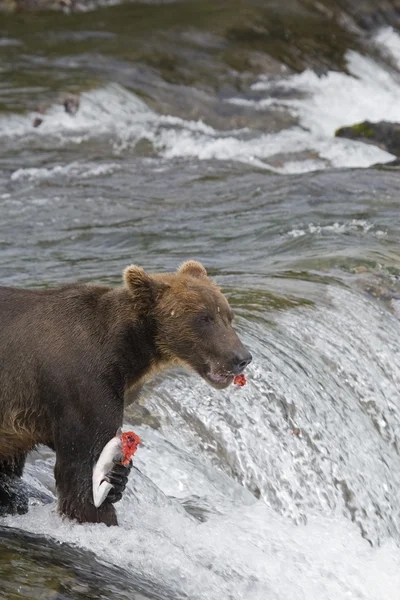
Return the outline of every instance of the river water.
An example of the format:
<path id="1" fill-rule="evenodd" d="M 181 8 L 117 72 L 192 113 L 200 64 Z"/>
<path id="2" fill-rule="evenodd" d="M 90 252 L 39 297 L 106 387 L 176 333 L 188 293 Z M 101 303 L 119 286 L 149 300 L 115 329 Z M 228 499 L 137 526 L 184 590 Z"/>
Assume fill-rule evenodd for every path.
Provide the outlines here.
<path id="1" fill-rule="evenodd" d="M 232 67 L 234 51 L 220 34 L 222 15 L 214 11 L 212 28 L 197 4 L 116 7 L 80 15 L 8 16 L 0 26 L 0 137 L 0 212 L 1 284 L 35 288 L 73 281 L 119 284 L 123 268 L 134 261 L 150 271 L 174 271 L 183 260 L 193 257 L 203 262 L 228 297 L 235 311 L 237 329 L 254 356 L 246 387 L 217 392 L 193 375 L 180 370 L 150 384 L 141 402 L 152 415 L 152 428 L 146 419 L 134 428 L 143 440 L 125 496 L 117 506 L 121 527 L 81 526 L 62 521 L 56 511 L 52 453 L 43 447 L 32 453 L 24 478 L 33 490 L 29 514 L 0 519 L 0 599 L 147 598 L 205 600 L 400 600 L 400 321 L 400 181 L 395 168 L 374 165 L 394 158 L 375 146 L 332 137 L 336 128 L 366 119 L 400 121 L 400 36 L 386 24 L 371 32 L 368 53 L 350 45 L 343 53 L 344 68 L 295 69 L 289 61 L 269 60 L 269 71 L 247 74 Z M 58 94 L 81 92 L 79 111 L 73 117 L 64 111 Z M 33 128 L 37 103 L 47 103 L 41 126 Z M 128 409 L 126 427 L 136 418 Z"/>

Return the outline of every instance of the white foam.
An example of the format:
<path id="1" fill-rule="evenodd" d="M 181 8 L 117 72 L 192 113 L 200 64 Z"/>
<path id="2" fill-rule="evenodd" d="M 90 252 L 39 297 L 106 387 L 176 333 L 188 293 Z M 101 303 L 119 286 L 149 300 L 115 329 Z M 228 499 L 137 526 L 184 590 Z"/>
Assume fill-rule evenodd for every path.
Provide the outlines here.
<path id="1" fill-rule="evenodd" d="M 372 145 L 332 137 L 337 128 L 366 120 L 377 122 L 382 120 L 400 122 L 400 81 L 397 74 L 384 68 L 370 58 L 362 56 L 354 51 L 348 51 L 347 56 L 349 75 L 337 72 L 330 72 L 320 77 L 310 69 L 277 81 L 276 78 L 262 77 L 252 88 L 257 91 L 264 91 L 270 96 L 259 101 L 245 102 L 258 110 L 265 110 L 273 106 L 290 110 L 298 119 L 303 129 L 307 132 L 308 148 L 317 150 L 321 159 L 325 159 L 326 166 L 343 167 L 365 167 L 378 162 L 386 162 L 393 159 L 392 155 Z M 396 56 L 400 57 L 400 37 L 392 31 L 386 31 L 377 36 L 376 41 L 386 45 Z M 281 88 L 293 92 L 294 96 L 301 94 L 298 98 L 273 98 L 274 90 Z M 298 128 L 292 128 L 292 141 L 296 149 L 305 133 Z M 325 166 L 319 160 L 313 164 L 309 162 L 310 170 Z M 288 172 L 296 171 L 296 165 L 289 161 L 285 167 Z"/>
<path id="2" fill-rule="evenodd" d="M 332 136 L 337 128 L 366 120 L 374 122 L 384 120 L 395 122 L 400 122 L 400 83 L 395 74 L 383 68 L 370 58 L 362 56 L 350 50 L 347 54 L 347 62 L 350 75 L 338 72 L 329 72 L 325 75 L 320 76 L 308 69 L 300 74 L 293 75 L 278 82 L 268 78 L 262 78 L 252 87 L 256 90 L 270 92 L 276 87 L 302 93 L 306 96 L 301 98 L 279 100 L 279 105 L 288 107 L 299 117 L 301 125 L 317 136 Z M 258 104 L 260 109 L 264 108 L 262 99 Z"/>
<path id="3" fill-rule="evenodd" d="M 400 35 L 391 27 L 384 27 L 379 30 L 375 36 L 375 41 L 378 46 L 389 54 L 396 62 L 400 67 Z"/>
<path id="4" fill-rule="evenodd" d="M 20 168 L 13 172 L 10 177 L 12 181 L 39 181 L 62 177 L 83 178 L 83 179 L 95 176 L 101 176 L 110 174 L 121 168 L 115 163 L 103 164 L 74 162 L 66 165 L 58 165 L 48 168 L 44 167 L 36 168 Z"/>
<path id="5" fill-rule="evenodd" d="M 35 114 L 4 116 L 0 117 L 0 134 L 6 138 L 25 137 L 30 140 L 41 140 L 50 136 L 58 138 L 60 142 L 64 140 L 78 144 L 90 138 L 116 133 L 125 126 L 141 125 L 154 114 L 141 99 L 117 85 L 110 85 L 106 87 L 82 94 L 79 111 L 73 116 L 66 113 L 62 105 L 54 105 L 44 115 L 42 124 L 35 129 L 32 124 Z"/>
<path id="6" fill-rule="evenodd" d="M 137 453 L 141 458 L 141 469 L 147 471 L 149 452 L 169 476 L 169 481 L 161 475 L 171 494 L 179 488 L 179 481 L 190 479 L 190 490 L 198 474 L 203 473 L 195 486 L 201 492 L 209 491 L 212 495 L 216 485 L 230 495 L 230 507 L 226 506 L 222 514 L 211 514 L 205 523 L 200 524 L 187 515 L 175 500 L 167 498 L 159 488 L 144 476 L 134 471 L 131 476 L 128 490 L 118 506 L 120 528 L 110 528 L 100 525 L 79 525 L 60 519 L 53 506 L 32 505 L 28 515 L 8 517 L 0 522 L 78 546 L 91 551 L 100 559 L 138 574 L 169 593 L 168 597 L 175 598 L 185 594 L 193 600 L 219 600 L 224 597 L 233 600 L 286 600 L 294 595 L 299 600 L 340 600 L 353 597 L 362 600 L 384 600 L 395 598 L 400 588 L 400 551 L 391 541 L 374 550 L 360 536 L 355 526 L 340 516 L 310 516 L 306 526 L 297 526 L 260 501 L 247 502 L 243 496 L 229 493 L 228 478 L 219 472 L 203 466 L 195 458 L 162 439 L 162 435 L 142 428 L 139 433 L 149 449 L 147 453 Z M 53 460 L 36 464 L 47 476 Z M 153 472 L 156 480 L 161 476 L 158 468 Z M 231 486 L 238 487 L 233 480 Z"/>
<path id="7" fill-rule="evenodd" d="M 374 224 L 362 219 L 355 219 L 343 223 L 335 222 L 330 225 L 326 225 L 322 226 L 314 223 L 309 223 L 306 228 L 302 229 L 298 228 L 289 231 L 287 235 L 294 238 L 303 236 L 309 234 L 314 235 L 322 235 L 325 233 L 342 235 L 340 234 L 347 234 L 351 232 L 356 232 L 362 234 L 368 234 L 370 231 L 374 236 L 383 237 L 387 235 L 387 232 L 380 230 L 376 230 Z"/>

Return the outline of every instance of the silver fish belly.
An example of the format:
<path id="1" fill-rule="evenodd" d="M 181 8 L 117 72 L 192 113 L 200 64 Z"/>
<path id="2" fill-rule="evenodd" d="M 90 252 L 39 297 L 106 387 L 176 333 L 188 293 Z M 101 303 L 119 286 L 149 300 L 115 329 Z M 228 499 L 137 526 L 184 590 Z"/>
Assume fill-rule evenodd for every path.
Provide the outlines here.
<path id="1" fill-rule="evenodd" d="M 118 431 L 117 435 L 113 438 L 105 445 L 93 470 L 92 480 L 93 500 L 96 508 L 100 507 L 104 501 L 113 486 L 109 482 L 105 480 L 105 476 L 111 471 L 114 465 L 113 459 L 120 455 L 122 450 L 122 442 Z"/>

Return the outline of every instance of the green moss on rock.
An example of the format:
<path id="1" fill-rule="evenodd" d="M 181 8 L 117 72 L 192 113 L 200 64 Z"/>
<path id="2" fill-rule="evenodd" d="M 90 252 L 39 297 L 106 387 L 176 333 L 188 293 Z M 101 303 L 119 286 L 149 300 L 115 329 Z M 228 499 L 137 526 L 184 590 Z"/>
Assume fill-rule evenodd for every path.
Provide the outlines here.
<path id="1" fill-rule="evenodd" d="M 372 143 L 396 156 L 400 156 L 400 124 L 383 121 L 375 123 L 364 121 L 364 122 L 345 127 L 340 128 L 335 132 L 335 136 Z"/>
<path id="2" fill-rule="evenodd" d="M 375 134 L 371 123 L 367 121 L 363 121 L 365 122 L 355 124 L 349 127 L 344 127 L 340 128 L 335 131 L 335 137 L 344 137 L 353 139 L 366 138 L 373 138 Z"/>

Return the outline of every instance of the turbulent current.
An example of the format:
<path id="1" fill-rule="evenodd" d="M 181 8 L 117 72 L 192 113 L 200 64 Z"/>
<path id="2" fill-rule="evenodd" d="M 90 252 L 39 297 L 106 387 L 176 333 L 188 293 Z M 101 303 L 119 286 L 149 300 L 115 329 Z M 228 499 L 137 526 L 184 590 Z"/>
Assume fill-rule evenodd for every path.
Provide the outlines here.
<path id="1" fill-rule="evenodd" d="M 217 392 L 193 374 L 177 370 L 149 384 L 137 408 L 127 409 L 125 424 L 142 438 L 126 493 L 117 507 L 121 527 L 81 526 L 61 520 L 56 511 L 53 452 L 43 447 L 31 453 L 24 477 L 32 492 L 28 515 L 0 518 L 0 600 L 38 599 L 287 600 L 400 600 L 400 231 L 398 170 L 382 166 L 394 157 L 376 146 L 332 137 L 336 128 L 364 120 L 400 121 L 400 36 L 388 26 L 373 31 L 370 55 L 352 47 L 344 52 L 345 69 L 325 71 L 278 69 L 272 74 L 259 73 L 234 88 L 229 82 L 213 100 L 209 82 L 198 92 L 162 72 L 127 48 L 115 49 L 117 34 L 98 11 L 82 32 L 66 16 L 50 17 L 46 30 L 33 18 L 32 28 L 13 17 L 0 30 L 2 78 L 0 124 L 0 284 L 39 288 L 74 281 L 119 285 L 122 269 L 133 261 L 151 271 L 175 270 L 185 258 L 202 260 L 231 302 L 239 334 L 253 354 L 246 387 Z M 71 117 L 53 94 L 63 86 L 81 94 L 79 111 Z M 194 55 L 218 46 L 217 34 L 190 30 Z M 36 94 L 42 102 L 47 89 L 50 99 L 39 128 L 31 125 L 38 114 L 31 99 Z M 188 95 L 205 113 L 189 110 Z M 162 38 L 167 56 L 173 41 Z"/>

